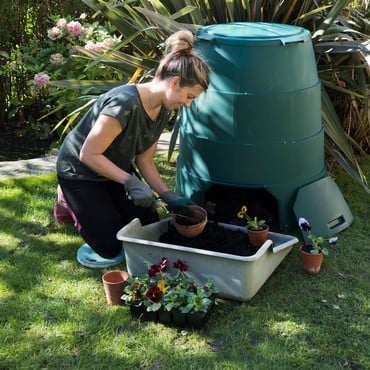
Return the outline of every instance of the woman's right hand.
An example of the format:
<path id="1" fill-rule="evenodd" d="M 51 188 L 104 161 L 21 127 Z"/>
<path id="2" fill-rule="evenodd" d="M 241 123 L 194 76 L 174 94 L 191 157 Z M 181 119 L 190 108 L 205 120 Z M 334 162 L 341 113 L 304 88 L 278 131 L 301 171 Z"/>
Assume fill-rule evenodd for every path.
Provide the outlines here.
<path id="1" fill-rule="evenodd" d="M 124 183 L 124 185 L 131 198 L 136 206 L 147 207 L 145 208 L 152 207 L 156 200 L 153 192 L 149 186 L 142 181 L 133 173 L 130 178 Z"/>

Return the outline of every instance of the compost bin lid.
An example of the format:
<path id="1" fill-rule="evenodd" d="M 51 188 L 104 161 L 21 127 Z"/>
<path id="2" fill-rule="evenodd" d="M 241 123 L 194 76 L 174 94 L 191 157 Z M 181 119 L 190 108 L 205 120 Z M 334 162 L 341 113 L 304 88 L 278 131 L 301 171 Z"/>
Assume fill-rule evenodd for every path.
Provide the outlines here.
<path id="1" fill-rule="evenodd" d="M 274 42 L 278 42 L 284 45 L 287 43 L 302 42 L 310 39 L 310 32 L 306 29 L 300 27 L 284 24 L 260 22 L 233 22 L 235 23 L 217 24 L 203 27 L 197 31 L 197 37 L 202 40 L 212 41 L 224 43 L 248 43 L 255 42 L 259 43 Z"/>

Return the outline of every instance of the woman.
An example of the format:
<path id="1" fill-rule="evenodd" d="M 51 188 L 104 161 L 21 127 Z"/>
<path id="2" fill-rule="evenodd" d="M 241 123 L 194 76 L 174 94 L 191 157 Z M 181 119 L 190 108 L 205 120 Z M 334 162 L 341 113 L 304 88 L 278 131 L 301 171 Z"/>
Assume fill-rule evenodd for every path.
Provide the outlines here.
<path id="1" fill-rule="evenodd" d="M 65 199 L 79 225 L 79 230 L 86 244 L 79 249 L 76 259 L 86 267 L 108 267 L 123 261 L 122 243 L 116 239 L 116 233 L 126 224 L 137 216 L 143 224 L 155 222 L 159 219 L 156 209 L 156 202 L 153 191 L 171 208 L 187 205 L 190 201 L 173 193 L 162 180 L 153 159 L 153 155 L 159 138 L 169 119 L 170 112 L 184 107 L 188 108 L 194 99 L 207 89 L 209 82 L 209 67 L 203 59 L 194 53 L 193 48 L 194 37 L 190 31 L 179 31 L 168 38 L 165 43 L 167 55 L 162 59 L 152 81 L 141 84 L 127 84 L 113 89 L 102 95 L 74 129 L 66 137 L 60 150 L 57 161 L 57 172 L 60 190 L 57 206 Z M 146 183 L 135 172 L 134 163 Z"/>

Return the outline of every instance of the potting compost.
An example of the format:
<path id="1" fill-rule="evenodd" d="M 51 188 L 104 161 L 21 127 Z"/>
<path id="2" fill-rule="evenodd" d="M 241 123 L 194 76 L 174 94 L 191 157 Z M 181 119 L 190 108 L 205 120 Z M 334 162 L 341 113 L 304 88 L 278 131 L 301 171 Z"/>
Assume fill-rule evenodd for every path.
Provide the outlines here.
<path id="1" fill-rule="evenodd" d="M 251 246 L 248 239 L 248 234 L 238 230 L 233 230 L 227 229 L 214 222 L 208 222 L 203 232 L 199 236 L 190 239 L 182 236 L 178 233 L 172 224 L 169 225 L 168 230 L 159 237 L 159 241 L 163 243 L 201 249 L 242 256 L 250 256 L 255 254 L 258 248 Z"/>

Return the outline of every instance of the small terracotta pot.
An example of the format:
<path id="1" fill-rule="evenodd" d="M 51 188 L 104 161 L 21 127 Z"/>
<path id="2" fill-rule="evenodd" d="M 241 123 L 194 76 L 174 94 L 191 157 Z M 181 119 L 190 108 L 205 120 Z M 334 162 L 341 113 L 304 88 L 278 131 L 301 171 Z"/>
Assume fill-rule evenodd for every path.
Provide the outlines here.
<path id="1" fill-rule="evenodd" d="M 323 259 L 323 255 L 322 253 L 316 254 L 312 254 L 303 250 L 304 246 L 303 244 L 300 248 L 301 254 L 301 258 L 303 266 L 303 269 L 309 274 L 314 275 L 319 273 L 321 268 L 321 266 Z"/>
<path id="2" fill-rule="evenodd" d="M 206 210 L 198 206 L 192 205 L 186 208 L 189 208 L 189 216 L 182 217 L 184 216 L 177 214 L 172 214 L 172 221 L 174 226 L 180 235 L 189 238 L 193 238 L 201 234 L 205 227 L 208 221 L 207 214 Z M 188 220 L 190 222 L 184 222 Z"/>
<path id="3" fill-rule="evenodd" d="M 249 243 L 254 247 L 258 247 L 262 246 L 267 239 L 268 239 L 269 227 L 267 224 L 262 225 L 265 227 L 263 230 L 254 230 L 247 228 Z"/>
<path id="4" fill-rule="evenodd" d="M 125 271 L 117 270 L 113 270 L 115 271 L 110 271 L 106 273 L 102 276 L 102 279 L 106 296 L 107 302 L 110 305 L 122 305 L 123 301 L 121 299 L 122 294 L 123 296 L 123 291 L 126 284 L 126 280 L 129 278 L 129 274 Z"/>

